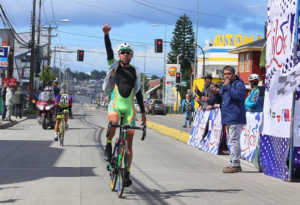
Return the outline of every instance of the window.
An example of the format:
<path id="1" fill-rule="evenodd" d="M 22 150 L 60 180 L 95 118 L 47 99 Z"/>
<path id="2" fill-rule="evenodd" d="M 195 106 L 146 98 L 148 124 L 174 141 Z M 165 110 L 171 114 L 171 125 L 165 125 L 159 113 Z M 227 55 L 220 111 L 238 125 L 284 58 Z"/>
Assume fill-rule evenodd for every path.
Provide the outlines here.
<path id="1" fill-rule="evenodd" d="M 246 65 L 245 72 L 249 72 L 250 70 L 250 54 L 246 54 Z"/>
<path id="2" fill-rule="evenodd" d="M 239 67 L 239 71 L 242 72 L 244 72 L 244 55 L 240 55 Z"/>

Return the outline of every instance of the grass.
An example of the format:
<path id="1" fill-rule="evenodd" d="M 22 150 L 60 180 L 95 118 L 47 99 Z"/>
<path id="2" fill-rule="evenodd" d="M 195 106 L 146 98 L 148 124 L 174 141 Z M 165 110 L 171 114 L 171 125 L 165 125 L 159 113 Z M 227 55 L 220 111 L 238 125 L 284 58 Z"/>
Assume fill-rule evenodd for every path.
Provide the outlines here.
<path id="1" fill-rule="evenodd" d="M 25 111 L 24 114 L 27 115 L 33 114 L 37 114 L 37 111 L 35 110 L 33 111 Z"/>

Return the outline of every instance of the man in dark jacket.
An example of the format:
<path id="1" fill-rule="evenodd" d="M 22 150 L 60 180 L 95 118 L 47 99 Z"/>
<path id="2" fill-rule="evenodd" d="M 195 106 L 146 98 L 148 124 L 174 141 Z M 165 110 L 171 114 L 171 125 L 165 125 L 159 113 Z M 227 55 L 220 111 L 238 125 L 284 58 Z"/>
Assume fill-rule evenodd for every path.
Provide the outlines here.
<path id="1" fill-rule="evenodd" d="M 60 93 L 60 88 L 58 87 L 58 83 L 59 82 L 55 81 L 53 83 L 53 89 L 55 97 L 59 95 Z"/>
<path id="2" fill-rule="evenodd" d="M 207 76 L 203 77 L 204 81 L 205 84 L 203 89 L 201 93 L 196 85 L 195 87 L 195 91 L 196 93 L 199 97 L 200 101 L 198 101 L 201 110 L 202 109 L 207 109 L 205 108 L 209 105 L 214 105 L 213 94 L 210 90 L 215 85 L 212 82 L 212 76 L 210 75 L 205 75 Z"/>
<path id="3" fill-rule="evenodd" d="M 2 121 L 4 121 L 6 116 L 7 109 L 6 105 L 5 101 L 6 103 L 6 94 L 8 85 L 7 82 L 4 82 L 4 86 L 1 90 L 2 106 Z"/>
<path id="4" fill-rule="evenodd" d="M 22 106 L 24 98 L 24 96 L 23 91 L 21 87 L 19 87 L 15 93 L 14 96 L 15 94 L 15 116 L 16 118 L 20 117 L 18 118 L 22 119 Z"/>
<path id="5" fill-rule="evenodd" d="M 221 109 L 222 125 L 226 125 L 226 132 L 228 136 L 228 143 L 230 146 L 230 155 L 229 166 L 223 168 L 223 173 L 233 173 L 242 171 L 240 164 L 241 152 L 240 141 L 240 137 L 243 127 L 246 123 L 245 105 L 245 101 L 246 89 L 243 81 L 239 77 L 235 75 L 235 70 L 232 66 L 227 66 L 223 68 L 224 78 L 225 80 L 223 85 L 220 89 L 216 87 L 212 88 L 211 90 L 214 95 L 214 99 L 218 101 L 222 99 Z"/>

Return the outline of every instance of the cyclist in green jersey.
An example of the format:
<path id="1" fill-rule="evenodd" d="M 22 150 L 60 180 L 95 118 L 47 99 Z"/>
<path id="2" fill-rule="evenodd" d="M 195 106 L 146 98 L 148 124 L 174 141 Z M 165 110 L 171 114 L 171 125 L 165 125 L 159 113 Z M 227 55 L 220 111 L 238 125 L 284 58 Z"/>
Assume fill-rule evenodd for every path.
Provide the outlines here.
<path id="1" fill-rule="evenodd" d="M 143 101 L 143 97 L 140 89 L 141 85 L 141 79 L 139 71 L 137 68 L 130 64 L 131 59 L 133 56 L 134 51 L 131 45 L 125 42 L 118 46 L 118 54 L 119 60 L 115 60 L 109 37 L 109 33 L 112 28 L 107 24 L 102 27 L 105 37 L 105 45 L 106 47 L 108 64 L 109 68 L 103 84 L 103 89 L 108 96 L 110 96 L 110 102 L 108 108 L 108 114 L 107 116 L 108 122 L 112 121 L 112 124 L 118 124 L 122 114 L 123 116 L 122 124 L 130 124 L 131 126 L 135 126 L 135 110 L 133 102 L 134 96 L 136 96 L 139 105 L 142 113 L 142 125 L 146 124 L 146 116 Z M 132 149 L 132 145 L 134 133 L 133 129 L 127 131 L 128 149 L 128 159 L 129 163 L 127 172 L 125 172 L 125 186 L 129 187 L 132 183 L 129 176 L 133 154 Z M 111 142 L 115 134 L 115 128 L 112 126 L 110 134 L 107 139 L 107 143 L 104 157 L 106 161 L 110 161 L 112 157 L 112 147 Z"/>

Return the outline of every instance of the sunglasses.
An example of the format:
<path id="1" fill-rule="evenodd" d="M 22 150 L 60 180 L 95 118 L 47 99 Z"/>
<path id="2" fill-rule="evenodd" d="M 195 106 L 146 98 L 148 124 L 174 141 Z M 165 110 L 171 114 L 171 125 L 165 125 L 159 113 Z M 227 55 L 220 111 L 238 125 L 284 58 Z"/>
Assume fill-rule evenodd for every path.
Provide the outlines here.
<path id="1" fill-rule="evenodd" d="M 123 54 L 132 55 L 133 52 L 131 51 L 119 51 L 119 54 L 125 55 Z"/>

